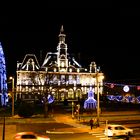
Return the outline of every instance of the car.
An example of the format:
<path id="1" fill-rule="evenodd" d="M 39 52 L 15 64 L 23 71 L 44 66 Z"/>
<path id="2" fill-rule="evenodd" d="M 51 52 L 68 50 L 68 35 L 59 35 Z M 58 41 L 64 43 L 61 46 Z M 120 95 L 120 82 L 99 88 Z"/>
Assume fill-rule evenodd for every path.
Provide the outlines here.
<path id="1" fill-rule="evenodd" d="M 16 133 L 16 135 L 14 136 L 14 140 L 49 140 L 51 139 L 47 136 L 44 136 L 36 133 L 34 132 L 20 132 Z"/>
<path id="2" fill-rule="evenodd" d="M 111 137 L 118 136 L 132 136 L 133 134 L 133 129 L 127 128 L 127 127 L 123 125 L 113 124 L 107 124 L 107 125 L 104 132 L 105 136 Z"/>

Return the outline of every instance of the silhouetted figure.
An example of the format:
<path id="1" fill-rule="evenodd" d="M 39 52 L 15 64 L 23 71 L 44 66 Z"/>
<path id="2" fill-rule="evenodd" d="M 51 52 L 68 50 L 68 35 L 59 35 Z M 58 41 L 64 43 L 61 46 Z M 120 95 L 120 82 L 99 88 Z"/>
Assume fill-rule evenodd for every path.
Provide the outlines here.
<path id="1" fill-rule="evenodd" d="M 94 124 L 93 123 L 93 119 L 91 117 L 90 122 L 89 120 L 91 131 L 92 129 Z"/>

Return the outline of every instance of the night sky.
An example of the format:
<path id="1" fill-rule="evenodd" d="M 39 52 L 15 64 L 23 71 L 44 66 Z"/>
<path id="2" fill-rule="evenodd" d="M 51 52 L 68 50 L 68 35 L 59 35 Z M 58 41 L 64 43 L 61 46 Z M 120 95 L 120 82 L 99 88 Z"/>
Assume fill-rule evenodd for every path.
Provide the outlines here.
<path id="1" fill-rule="evenodd" d="M 22 9 L 18 8 L 16 12 L 2 14 L 1 18 L 0 29 L 0 40 L 5 54 L 7 70 L 8 75 L 15 75 L 17 61 L 22 62 L 25 54 L 30 53 L 35 53 L 39 61 L 44 60 L 47 52 L 55 52 L 57 47 L 58 41 L 58 37 L 60 30 L 61 25 L 65 26 L 64 27 L 64 31 L 66 35 L 66 42 L 68 46 L 68 52 L 74 55 L 81 65 L 88 67 L 91 61 L 95 61 L 97 64 L 105 74 L 105 80 L 110 81 L 115 81 L 128 80 L 133 81 L 137 80 L 140 81 L 140 59 L 139 50 L 140 42 L 139 44 L 140 25 L 139 18 L 133 14 L 135 13 L 130 11 L 131 15 L 130 17 L 128 13 L 124 8 L 115 10 L 112 8 L 110 3 L 103 6 L 103 4 L 97 8 L 51 8 L 47 9 L 36 10 Z M 19 12 L 21 14 L 16 14 Z M 42 53 L 42 58 L 41 55 L 41 51 Z M 138 12 L 138 10 L 134 12 Z"/>

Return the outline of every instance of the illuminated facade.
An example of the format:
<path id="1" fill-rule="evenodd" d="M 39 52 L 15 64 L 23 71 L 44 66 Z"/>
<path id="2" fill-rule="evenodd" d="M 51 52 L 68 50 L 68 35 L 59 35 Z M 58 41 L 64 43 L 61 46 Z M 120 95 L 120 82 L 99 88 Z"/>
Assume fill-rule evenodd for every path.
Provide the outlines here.
<path id="1" fill-rule="evenodd" d="M 61 26 L 60 32 L 59 37 L 58 35 L 59 41 L 57 47 L 57 51 L 53 53 L 52 52 L 48 52 L 43 62 L 44 63 L 40 65 L 38 61 L 36 56 L 33 54 L 27 54 L 24 59 L 22 63 L 17 62 L 17 73 L 16 94 L 16 98 L 20 98 L 25 99 L 27 98 L 32 99 L 37 99 L 41 96 L 50 93 L 52 94 L 55 100 L 62 101 L 65 99 L 72 100 L 77 100 L 86 96 L 89 90 L 93 90 L 96 95 L 97 91 L 98 91 L 101 95 L 103 91 L 103 79 L 104 75 L 103 74 L 97 67 L 95 62 L 91 62 L 90 67 L 88 68 L 83 68 L 68 52 L 68 47 L 65 41 L 66 36 L 64 32 L 63 26 Z M 97 86 L 97 81 L 99 84 L 99 86 Z"/>

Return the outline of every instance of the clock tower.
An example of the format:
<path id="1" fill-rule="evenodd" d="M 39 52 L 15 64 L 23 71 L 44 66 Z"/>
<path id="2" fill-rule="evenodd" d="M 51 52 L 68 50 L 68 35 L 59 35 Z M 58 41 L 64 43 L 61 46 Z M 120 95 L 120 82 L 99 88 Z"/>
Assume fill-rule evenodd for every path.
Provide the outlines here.
<path id="1" fill-rule="evenodd" d="M 62 24 L 60 31 L 60 33 L 58 37 L 59 37 L 59 42 L 57 48 L 58 53 L 57 54 L 57 60 L 59 72 L 67 72 L 68 66 L 67 51 L 67 43 L 66 45 L 65 40 L 66 34 L 65 36 L 63 26 Z"/>

